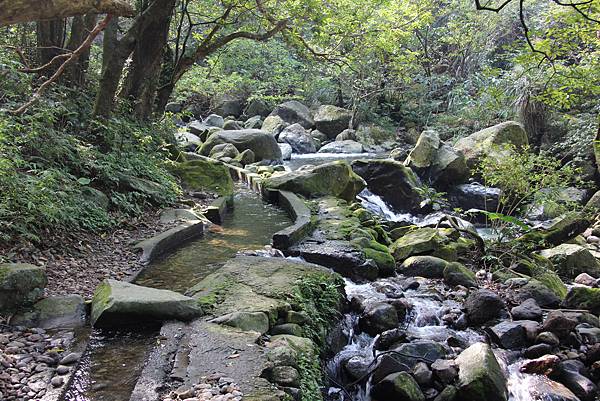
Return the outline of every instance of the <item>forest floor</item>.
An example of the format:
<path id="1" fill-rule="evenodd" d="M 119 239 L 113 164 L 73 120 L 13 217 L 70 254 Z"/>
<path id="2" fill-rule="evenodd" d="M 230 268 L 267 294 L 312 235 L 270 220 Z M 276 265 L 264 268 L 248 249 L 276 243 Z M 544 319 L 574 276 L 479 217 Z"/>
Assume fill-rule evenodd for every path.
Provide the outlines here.
<path id="1" fill-rule="evenodd" d="M 114 229 L 101 233 L 82 231 L 48 233 L 40 243 L 23 242 L 0 248 L 0 255 L 4 255 L 7 262 L 29 263 L 46 268 L 48 284 L 45 290 L 45 296 L 78 294 L 90 300 L 96 287 L 103 280 L 107 278 L 126 281 L 144 266 L 140 261 L 141 251 L 133 246 L 142 240 L 152 237 L 177 225 L 179 221 L 161 222 L 161 209 L 147 210 L 142 216 L 129 219 Z M 208 194 L 206 199 L 193 198 L 195 208 L 201 208 L 209 204 L 216 195 Z M 186 204 L 193 199 L 185 196 Z"/>

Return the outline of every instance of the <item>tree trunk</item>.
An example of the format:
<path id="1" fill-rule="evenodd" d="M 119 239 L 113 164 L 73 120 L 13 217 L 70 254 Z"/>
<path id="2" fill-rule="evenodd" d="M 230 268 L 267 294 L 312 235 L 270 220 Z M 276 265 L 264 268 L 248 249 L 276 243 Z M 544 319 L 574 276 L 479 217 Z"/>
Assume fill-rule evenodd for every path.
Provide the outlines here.
<path id="1" fill-rule="evenodd" d="M 138 41 L 144 40 L 143 33 L 153 31 L 148 28 L 164 19 L 164 14 L 170 16 L 175 0 L 154 0 L 136 19 L 125 35 L 115 44 L 111 44 L 105 48 L 103 63 L 103 70 L 98 89 L 94 109 L 94 116 L 105 117 L 110 116 L 114 106 L 114 102 L 120 80 L 121 80 L 125 62 L 136 48 Z M 145 95 L 149 92 L 144 88 L 145 84 L 138 84 L 139 93 L 144 93 Z M 148 47 L 157 46 L 156 42 L 152 43 L 147 41 L 140 49 L 144 49 Z M 126 88 L 133 88 L 133 82 L 127 80 Z M 163 45 L 158 49 L 150 49 L 150 51 L 162 52 Z M 147 103 L 147 98 L 143 100 Z"/>
<path id="2" fill-rule="evenodd" d="M 78 48 L 86 38 L 91 30 L 95 27 L 97 18 L 96 14 L 87 14 L 85 17 L 79 16 L 74 17 L 71 26 L 71 31 L 69 41 L 67 44 L 67 48 L 72 51 Z M 89 63 L 90 49 L 88 49 L 84 52 L 83 52 L 76 62 L 71 65 L 66 72 L 66 79 L 73 85 L 82 87 L 85 82 L 85 76 Z"/>
<path id="3" fill-rule="evenodd" d="M 167 42 L 172 11 L 176 0 L 156 0 L 159 6 L 152 15 L 153 23 L 148 25 L 138 33 L 135 48 L 133 52 L 132 59 L 121 95 L 125 98 L 134 103 L 134 115 L 141 120 L 148 120 L 152 114 L 164 53 Z"/>
<path id="4" fill-rule="evenodd" d="M 104 32 L 103 39 L 102 65 L 102 73 L 106 68 L 110 56 L 118 45 L 118 38 L 119 18 L 115 16 L 109 23 L 107 27 Z"/>
<path id="5" fill-rule="evenodd" d="M 127 16 L 131 16 L 135 15 L 134 9 L 127 0 L 0 0 L 0 26 L 32 21 L 41 21 L 58 19 L 91 13 L 96 14 L 109 14 Z"/>
<path id="6" fill-rule="evenodd" d="M 51 61 L 57 55 L 64 53 L 65 25 L 65 20 L 61 19 L 57 19 L 49 21 L 40 21 L 36 23 L 36 31 L 38 54 L 38 61 L 39 65 L 44 65 Z M 51 75 L 55 70 L 55 68 L 50 68 L 45 71 Z"/>

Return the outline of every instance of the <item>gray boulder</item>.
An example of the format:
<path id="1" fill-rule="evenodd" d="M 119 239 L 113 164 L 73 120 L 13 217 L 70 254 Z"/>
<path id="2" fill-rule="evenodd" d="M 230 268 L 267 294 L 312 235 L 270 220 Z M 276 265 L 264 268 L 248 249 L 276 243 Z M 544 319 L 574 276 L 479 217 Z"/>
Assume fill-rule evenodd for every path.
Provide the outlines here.
<path id="1" fill-rule="evenodd" d="M 31 305 L 41 297 L 47 282 L 45 268 L 23 263 L 6 263 L 0 265 L 0 312 L 10 312 L 22 306 Z"/>
<path id="2" fill-rule="evenodd" d="M 564 277 L 573 279 L 578 275 L 582 273 L 586 273 L 595 277 L 600 276 L 600 264 L 588 249 L 576 244 L 562 244 L 553 248 L 542 250 L 540 255 L 550 260 L 553 264 L 558 274 Z"/>
<path id="3" fill-rule="evenodd" d="M 279 145 L 282 155 L 282 160 L 290 160 L 293 152 L 292 146 L 287 143 L 279 143 Z"/>
<path id="4" fill-rule="evenodd" d="M 309 197 L 334 196 L 348 200 L 354 200 L 357 194 L 361 192 L 366 186 L 365 182 L 357 175 L 355 174 L 347 163 L 340 161 L 313 166 L 303 169 L 273 176 L 264 181 L 265 188 L 288 190 Z"/>
<path id="5" fill-rule="evenodd" d="M 411 169 L 405 166 L 401 163 L 393 160 L 357 160 L 352 163 L 353 170 L 367 182 L 370 191 L 380 196 L 395 209 L 399 211 L 418 211 L 421 207 L 422 198 L 421 194 L 418 190 L 421 184 L 418 178 Z"/>
<path id="6" fill-rule="evenodd" d="M 288 101 L 277 106 L 269 116 L 279 116 L 284 121 L 289 124 L 293 124 L 298 123 L 307 129 L 312 128 L 315 124 L 309 108 L 297 101 L 294 100 Z"/>
<path id="7" fill-rule="evenodd" d="M 262 120 L 261 116 L 257 115 L 247 119 L 244 123 L 244 128 L 247 129 L 260 129 L 262 126 Z"/>
<path id="8" fill-rule="evenodd" d="M 224 144 L 217 145 L 211 149 L 209 157 L 219 160 L 226 157 L 233 159 L 237 157 L 240 153 L 234 145 L 228 143 Z"/>
<path id="9" fill-rule="evenodd" d="M 217 114 L 224 116 L 230 116 L 239 117 L 243 112 L 244 101 L 229 95 L 223 95 L 217 97 L 214 102 L 214 109 Z"/>
<path id="10" fill-rule="evenodd" d="M 476 343 L 465 350 L 456 358 L 456 362 L 459 368 L 458 399 L 463 400 L 507 401 L 507 397 L 508 393 L 506 379 L 498 362 L 490 346 L 484 343 Z"/>
<path id="11" fill-rule="evenodd" d="M 395 308 L 391 305 L 386 303 L 378 303 L 371 305 L 369 305 L 360 318 L 359 325 L 362 330 L 374 336 L 383 332 L 384 331 L 396 328 L 399 324 L 398 315 Z"/>
<path id="12" fill-rule="evenodd" d="M 17 314 L 11 318 L 10 323 L 13 325 L 32 327 L 38 327 L 46 329 L 67 328 L 79 327 L 85 325 L 86 315 L 86 311 L 85 300 L 79 295 L 70 295 L 49 297 L 36 302 L 31 309 Z"/>
<path id="13" fill-rule="evenodd" d="M 497 188 L 488 187 L 475 183 L 473 184 L 462 184 L 452 188 L 448 193 L 448 198 L 452 206 L 463 209 L 463 210 L 476 209 L 490 211 L 495 211 L 497 210 L 501 194 L 501 190 Z"/>
<path id="14" fill-rule="evenodd" d="M 418 384 L 412 376 L 405 372 L 401 372 L 391 374 L 382 379 L 379 383 L 375 384 L 371 392 L 373 399 L 378 400 L 391 400 L 414 401 L 425 401 L 425 397 Z"/>
<path id="15" fill-rule="evenodd" d="M 257 116 L 264 117 L 268 116 L 271 111 L 271 109 L 266 102 L 260 99 L 253 99 L 248 102 L 247 106 L 243 113 L 248 116 Z"/>
<path id="16" fill-rule="evenodd" d="M 352 117 L 352 111 L 331 105 L 324 105 L 319 107 L 314 117 L 314 121 L 317 129 L 327 135 L 331 140 L 343 131 L 349 128 L 349 124 Z"/>
<path id="17" fill-rule="evenodd" d="M 468 320 L 471 325 L 478 325 L 502 316 L 504 314 L 506 307 L 502 299 L 495 293 L 486 289 L 482 289 L 471 292 L 464 303 L 465 312 L 467 316 Z"/>
<path id="18" fill-rule="evenodd" d="M 180 320 L 187 321 L 202 315 L 202 311 L 196 300 L 172 291 L 149 288 L 115 280 L 107 279 L 96 288 L 92 302 L 91 322 L 94 327 L 113 327 L 128 326 L 134 324 L 171 320 Z"/>
<path id="19" fill-rule="evenodd" d="M 223 126 L 224 131 L 225 130 L 239 130 L 243 128 L 241 124 L 240 126 L 240 123 L 234 120 L 226 120 Z"/>
<path id="20" fill-rule="evenodd" d="M 405 161 L 405 165 L 411 168 L 420 175 L 435 186 L 444 188 L 465 182 L 469 178 L 470 172 L 465 159 L 461 152 L 456 150 L 450 145 L 442 142 L 439 137 L 438 133 L 432 130 L 426 130 L 420 135 L 419 139 Z"/>
<path id="21" fill-rule="evenodd" d="M 351 129 L 346 129 L 339 134 L 335 137 L 335 141 L 339 141 L 350 140 L 357 141 L 356 131 Z"/>
<path id="22" fill-rule="evenodd" d="M 211 114 L 203 121 L 205 125 L 212 127 L 214 127 L 223 128 L 225 122 L 223 117 L 219 115 L 215 114 Z"/>
<path id="23" fill-rule="evenodd" d="M 518 148 L 528 145 L 528 138 L 524 128 L 521 124 L 514 121 L 509 121 L 485 129 L 472 134 L 469 136 L 461 139 L 455 144 L 455 148 L 463 153 L 466 159 L 467 165 L 471 168 L 475 168 L 477 164 L 483 157 L 488 156 L 496 158 L 500 158 L 505 157 L 506 153 L 505 145 L 513 145 Z"/>
<path id="24" fill-rule="evenodd" d="M 428 278 L 443 278 L 445 269 L 449 263 L 442 259 L 431 256 L 412 256 L 402 262 L 398 270 L 398 272 L 407 276 L 418 276 Z"/>
<path id="25" fill-rule="evenodd" d="M 276 161 L 281 160 L 281 151 L 274 137 L 266 132 L 261 130 L 233 130 L 231 131 L 220 131 L 211 135 L 203 145 L 200 151 L 201 155 L 209 155 L 213 147 L 218 145 L 229 143 L 235 146 L 239 152 L 249 149 L 253 151 L 257 161 L 267 160 L 272 161 Z"/>
<path id="26" fill-rule="evenodd" d="M 520 305 L 516 306 L 511 309 L 511 314 L 514 320 L 532 320 L 537 321 L 541 320 L 543 314 L 541 308 L 533 298 L 529 298 L 521 303 Z"/>
<path id="27" fill-rule="evenodd" d="M 278 136 L 284 129 L 290 125 L 290 124 L 286 122 L 279 116 L 275 116 L 271 115 L 271 116 L 266 117 L 262 124 L 261 129 L 262 130 L 274 136 Z"/>
<path id="28" fill-rule="evenodd" d="M 176 139 L 179 147 L 185 150 L 190 151 L 196 151 L 194 150 L 202 145 L 200 137 L 190 132 L 180 131 L 175 134 Z"/>
<path id="29" fill-rule="evenodd" d="M 323 146 L 319 149 L 318 153 L 324 153 L 347 154 L 352 154 L 363 153 L 364 149 L 363 145 L 355 141 L 351 140 L 345 140 L 341 141 L 337 141 L 331 142 Z"/>
<path id="30" fill-rule="evenodd" d="M 279 135 L 278 142 L 283 143 L 288 143 L 292 148 L 293 152 L 301 154 L 317 152 L 316 145 L 312 136 L 300 124 L 296 123 L 285 128 Z"/>

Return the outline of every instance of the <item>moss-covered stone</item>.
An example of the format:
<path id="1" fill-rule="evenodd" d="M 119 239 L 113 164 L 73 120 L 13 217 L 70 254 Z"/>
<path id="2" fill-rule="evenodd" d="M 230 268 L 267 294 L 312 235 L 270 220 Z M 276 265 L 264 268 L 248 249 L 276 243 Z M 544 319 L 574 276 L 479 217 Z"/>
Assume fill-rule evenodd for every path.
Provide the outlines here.
<path id="1" fill-rule="evenodd" d="M 600 264 L 589 250 L 580 245 L 570 244 L 562 244 L 553 248 L 542 250 L 540 255 L 550 260 L 554 266 L 555 269 L 561 276 L 573 279 L 578 275 L 582 273 L 586 273 L 596 277 L 600 276 Z"/>
<path id="2" fill-rule="evenodd" d="M 426 227 L 424 228 L 418 228 L 408 232 L 402 237 L 395 241 L 390 247 L 390 251 L 396 261 L 399 263 L 410 256 L 434 252 L 442 246 L 447 244 L 453 239 L 458 239 L 458 232 L 452 229 L 439 229 Z"/>
<path id="3" fill-rule="evenodd" d="M 309 197 L 335 196 L 347 200 L 351 200 L 355 199 L 356 195 L 365 188 L 366 184 L 358 175 L 354 173 L 350 167 L 346 162 L 338 161 L 329 163 L 297 171 L 293 171 L 278 175 L 274 175 L 270 178 L 266 180 L 264 184 L 266 188 L 288 190 Z"/>
<path id="4" fill-rule="evenodd" d="M 449 243 L 441 247 L 432 253 L 432 256 L 435 256 L 450 262 L 458 261 L 458 259 L 474 249 L 475 247 L 475 241 L 473 240 L 461 237 L 457 240 Z"/>
<path id="5" fill-rule="evenodd" d="M 457 285 L 461 285 L 465 287 L 477 287 L 476 277 L 474 273 L 463 265 L 457 262 L 454 262 L 447 265 L 443 272 L 444 281 L 449 285 L 455 286 Z"/>
<path id="6" fill-rule="evenodd" d="M 554 270 L 553 263 L 548 259 L 541 255 L 536 254 L 532 254 L 530 258 L 522 258 L 517 265 L 517 269 L 521 272 L 541 283 L 549 289 L 560 299 L 564 299 L 567 293 L 567 287 Z"/>
<path id="7" fill-rule="evenodd" d="M 40 298 L 47 283 L 46 273 L 44 268 L 29 264 L 17 263 L 9 263 L 5 264 L 0 264 L 0 313 L 13 311 L 19 307 L 32 304 Z"/>
<path id="8" fill-rule="evenodd" d="M 586 309 L 595 314 L 600 314 L 600 288 L 594 288 L 573 286 L 569 291 L 564 301 L 565 307 L 580 309 Z"/>
<path id="9" fill-rule="evenodd" d="M 233 182 L 228 168 L 221 163 L 215 161 L 205 160 L 191 160 L 180 163 L 173 169 L 173 173 L 181 179 L 183 186 L 191 190 L 204 191 L 212 191 L 224 196 L 233 194 Z"/>
<path id="10" fill-rule="evenodd" d="M 490 346 L 484 343 L 476 343 L 471 346 L 461 353 L 456 360 L 459 367 L 458 399 L 466 400 L 507 401 L 507 388 L 506 379 L 498 362 Z"/>

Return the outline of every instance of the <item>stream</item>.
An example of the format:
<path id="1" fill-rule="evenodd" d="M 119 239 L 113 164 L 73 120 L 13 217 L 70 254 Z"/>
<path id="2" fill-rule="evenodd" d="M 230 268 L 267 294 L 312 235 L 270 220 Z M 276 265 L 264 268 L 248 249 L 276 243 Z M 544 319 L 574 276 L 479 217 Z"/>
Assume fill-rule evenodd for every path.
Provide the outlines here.
<path id="1" fill-rule="evenodd" d="M 139 275 L 135 283 L 143 286 L 176 291 L 183 293 L 197 282 L 213 272 L 238 253 L 244 251 L 259 250 L 270 244 L 274 233 L 290 225 L 292 222 L 284 211 L 262 201 L 259 195 L 243 186 L 238 185 L 234 199 L 234 208 L 226 214 L 222 226 L 210 226 L 201 238 L 190 242 L 169 255 L 154 262 Z M 93 329 L 90 338 L 90 342 L 72 382 L 64 397 L 64 401 L 121 401 L 128 400 L 145 363 L 147 357 L 156 342 L 158 331 L 156 327 L 148 327 L 135 332 L 127 331 L 110 331 Z"/>
<path id="2" fill-rule="evenodd" d="M 263 202 L 257 194 L 240 185 L 236 189 L 234 208 L 225 218 L 222 226 L 211 226 L 200 239 L 188 243 L 171 254 L 154 262 L 138 276 L 136 283 L 145 286 L 184 292 L 194 284 L 216 270 L 239 252 L 263 249 L 270 244 L 273 234 L 292 223 L 284 211 Z M 407 345 L 425 343 L 443 347 L 446 358 L 453 358 L 472 343 L 486 341 L 483 333 L 472 329 L 458 330 L 451 327 L 449 315 L 460 315 L 466 291 L 449 288 L 439 280 L 396 276 L 360 285 L 346 278 L 346 294 L 351 303 L 401 300 L 408 306 L 406 317 L 400 324 Z M 64 399 L 68 401 L 121 401 L 129 399 L 148 354 L 156 342 L 157 330 L 151 328 L 137 332 L 111 332 L 92 330 L 90 344 L 72 383 Z M 356 312 L 348 312 L 342 319 L 342 329 L 348 341 L 340 351 L 324 363 L 330 385 L 325 390 L 326 401 L 370 401 L 371 379 L 369 375 L 382 352 L 376 348 L 381 335 L 373 336 L 359 330 L 360 315 Z M 519 372 L 520 360 L 501 350 L 496 350 L 496 355 L 507 376 L 511 401 L 550 401 L 543 395 L 535 389 L 546 388 L 554 383 L 544 376 L 526 375 Z M 417 225 L 422 224 L 427 217 L 396 213 L 379 197 L 366 190 L 358 197 L 366 208 L 390 221 L 401 221 Z M 294 170 L 308 164 L 318 164 L 341 159 L 348 161 L 377 155 L 312 155 L 296 156 L 285 164 L 287 168 Z M 349 364 L 362 367 L 363 375 L 352 375 Z"/>

